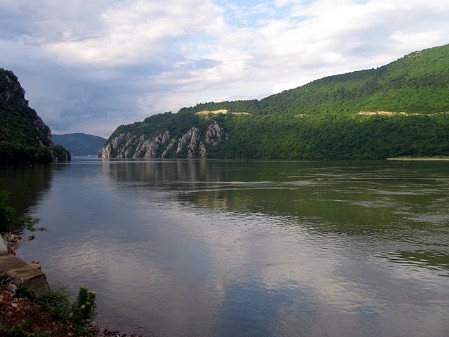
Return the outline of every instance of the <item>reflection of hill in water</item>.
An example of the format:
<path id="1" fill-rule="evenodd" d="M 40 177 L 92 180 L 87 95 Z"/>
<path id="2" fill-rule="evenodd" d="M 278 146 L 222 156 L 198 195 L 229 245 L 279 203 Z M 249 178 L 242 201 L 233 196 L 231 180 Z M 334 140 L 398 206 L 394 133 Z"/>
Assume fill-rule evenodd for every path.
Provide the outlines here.
<path id="1" fill-rule="evenodd" d="M 411 266 L 419 267 L 423 267 L 442 271 L 446 272 L 444 276 L 449 276 L 447 273 L 449 270 L 449 253 L 446 253 L 438 251 L 431 251 L 419 250 L 417 251 L 400 251 L 389 254 L 388 253 L 385 257 L 392 262 L 401 264 L 402 265 L 407 264 Z"/>
<path id="2" fill-rule="evenodd" d="M 256 213 L 289 218 L 285 225 L 306 227 L 314 232 L 369 236 L 406 242 L 417 242 L 431 245 L 449 242 L 449 230 L 444 226 L 446 222 L 440 223 L 431 220 L 437 215 L 449 213 L 449 186 L 446 182 L 448 174 L 445 166 L 438 168 L 438 164 L 432 163 L 353 162 L 278 162 L 238 161 L 179 161 L 129 162 L 123 163 L 115 162 L 104 164 L 111 177 L 119 181 L 134 182 L 139 181 L 154 187 L 174 192 L 178 200 L 193 206 L 226 212 Z"/>
<path id="3" fill-rule="evenodd" d="M 191 160 L 165 160 L 167 161 L 125 162 L 104 162 L 104 169 L 109 171 L 110 176 L 119 181 L 138 181 L 163 185 L 168 184 L 175 188 L 179 184 L 197 184 L 199 187 L 205 183 L 210 183 L 226 181 L 232 178 L 233 171 L 223 169 L 224 162 L 203 161 Z"/>
<path id="4" fill-rule="evenodd" d="M 271 182 L 280 182 L 285 180 L 287 174 L 293 173 L 300 174 L 306 170 L 321 165 L 316 162 L 279 162 L 239 161 L 165 160 L 158 161 L 154 160 L 151 161 L 138 161 L 116 162 L 112 161 L 103 163 L 104 169 L 112 178 L 118 181 L 143 182 L 156 186 L 177 189 L 184 185 L 189 187 L 192 191 L 196 191 L 196 188 L 207 190 L 209 186 L 218 189 L 226 188 L 227 185 L 234 185 L 238 187 L 244 184 L 250 183 Z"/>
<path id="5" fill-rule="evenodd" d="M 0 187 L 9 191 L 9 201 L 11 206 L 15 207 L 19 215 L 24 214 L 37 204 L 40 198 L 42 198 L 49 189 L 50 188 L 54 169 L 62 169 L 66 166 L 53 166 L 47 165 L 43 166 L 37 165 L 36 166 L 24 167 L 14 167 L 2 168 L 0 171 Z"/>

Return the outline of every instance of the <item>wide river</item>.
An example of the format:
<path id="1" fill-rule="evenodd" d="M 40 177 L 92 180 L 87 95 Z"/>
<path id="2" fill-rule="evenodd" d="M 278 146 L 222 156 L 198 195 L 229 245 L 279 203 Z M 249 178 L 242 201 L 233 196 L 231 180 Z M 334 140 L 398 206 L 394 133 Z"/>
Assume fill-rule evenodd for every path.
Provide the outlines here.
<path id="1" fill-rule="evenodd" d="M 10 199 L 19 210 L 40 218 L 40 224 L 49 231 L 37 233 L 34 241 L 24 242 L 17 255 L 27 261 L 39 259 L 51 285 L 66 285 L 74 295 L 81 284 L 97 292 L 98 320 L 106 325 L 150 336 L 275 336 L 334 337 L 369 336 L 440 337 L 449 336 L 449 162 L 401 162 L 383 161 L 347 162 L 211 161 L 165 160 L 143 161 L 108 161 L 75 159 L 71 164 L 0 171 L 0 177 L 11 192 Z"/>

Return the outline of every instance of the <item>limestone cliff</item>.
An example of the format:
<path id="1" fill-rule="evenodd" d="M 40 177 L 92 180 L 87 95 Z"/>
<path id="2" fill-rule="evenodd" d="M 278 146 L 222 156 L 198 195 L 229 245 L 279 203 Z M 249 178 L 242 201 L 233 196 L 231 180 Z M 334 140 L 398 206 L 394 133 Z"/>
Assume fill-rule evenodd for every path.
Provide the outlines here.
<path id="1" fill-rule="evenodd" d="M 207 158 L 208 153 L 207 149 L 227 140 L 228 136 L 223 127 L 214 121 L 203 130 L 196 126 L 192 127 L 185 132 L 178 134 L 173 134 L 168 130 L 153 137 L 146 137 L 142 134 L 134 134 L 130 132 L 125 132 L 114 135 L 107 141 L 101 152 L 101 158 L 107 159 L 112 158 Z"/>

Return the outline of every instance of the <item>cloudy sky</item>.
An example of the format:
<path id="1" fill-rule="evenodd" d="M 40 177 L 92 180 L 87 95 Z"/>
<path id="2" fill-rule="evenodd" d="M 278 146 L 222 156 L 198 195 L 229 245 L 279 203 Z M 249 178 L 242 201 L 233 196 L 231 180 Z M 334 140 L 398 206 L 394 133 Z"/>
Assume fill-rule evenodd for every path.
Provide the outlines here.
<path id="1" fill-rule="evenodd" d="M 168 111 L 177 112 L 182 106 L 190 106 L 200 102 L 260 98 L 330 75 L 381 66 L 413 51 L 449 43 L 449 0 L 266 0 L 262 1 L 212 0 L 0 0 L 0 67 L 14 71 L 25 89 L 30 104 L 55 133 L 83 132 L 108 137 L 118 125 L 139 121 L 152 114 Z"/>

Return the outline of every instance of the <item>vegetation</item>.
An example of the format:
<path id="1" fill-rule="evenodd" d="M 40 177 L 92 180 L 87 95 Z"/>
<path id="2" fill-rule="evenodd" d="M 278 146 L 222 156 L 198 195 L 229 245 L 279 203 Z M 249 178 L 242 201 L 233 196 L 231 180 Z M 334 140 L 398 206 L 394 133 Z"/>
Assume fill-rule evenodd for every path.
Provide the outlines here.
<path id="1" fill-rule="evenodd" d="M 15 209 L 9 205 L 8 191 L 0 188 L 0 233 L 10 231 L 15 228 L 25 228 L 31 232 L 38 231 L 44 231 L 44 228 L 37 228 L 36 226 L 40 219 L 34 217 L 24 216 L 18 216 Z"/>
<path id="2" fill-rule="evenodd" d="M 62 147 L 54 147 L 52 141 L 50 130 L 43 122 L 34 109 L 30 108 L 24 96 L 25 92 L 21 86 L 13 72 L 0 68 L 0 164 L 25 163 L 47 163 L 53 161 L 65 161 L 70 160 L 70 154 Z"/>
<path id="3" fill-rule="evenodd" d="M 50 290 L 38 296 L 26 286 L 20 285 L 17 290 L 15 298 L 6 292 L 1 293 L 3 298 L 0 307 L 7 307 L 16 308 L 17 315 L 5 315 L 0 323 L 0 336 L 27 336 L 31 337 L 50 336 L 106 336 L 106 333 L 100 334 L 100 329 L 92 324 L 94 318 L 96 314 L 95 309 L 95 293 L 89 290 L 85 287 L 80 287 L 78 295 L 75 301 L 71 304 L 68 291 L 62 288 Z"/>
<path id="4" fill-rule="evenodd" d="M 232 127 L 233 131 L 228 141 L 220 145 L 218 154 L 226 158 L 257 158 L 290 159 L 381 159 L 396 156 L 431 156 L 449 153 L 449 118 L 439 118 L 424 116 L 417 116 L 409 117 L 397 116 L 387 117 L 383 116 L 351 117 L 334 115 L 320 118 L 314 117 L 299 119 L 293 119 L 270 116 L 235 119 Z"/>
<path id="5" fill-rule="evenodd" d="M 267 97 L 261 100 L 256 100 L 199 104 L 191 108 L 183 108 L 180 112 L 195 112 L 203 110 L 211 110 L 226 109 L 232 112 L 248 112 L 260 115 L 273 115 L 286 114 L 294 117 L 299 114 L 314 115 L 320 114 L 325 115 L 331 114 L 350 115 L 363 111 L 383 111 L 421 113 L 449 112 L 449 99 L 447 92 L 449 85 L 449 44 L 413 53 L 387 65 L 374 69 L 353 72 L 345 74 L 326 77 L 312 82 L 306 85 Z"/>
<path id="6" fill-rule="evenodd" d="M 166 113 L 148 117 L 142 122 L 121 126 L 111 135 L 110 140 L 121 134 L 149 137 L 154 137 L 168 130 L 172 136 L 178 137 L 193 127 L 197 127 L 204 134 L 206 127 L 216 120 L 228 133 L 228 140 L 215 146 L 207 146 L 208 158 L 300 159 L 382 159 L 399 156 L 437 156 L 449 154 L 449 70 L 449 44 L 413 53 L 380 68 L 327 77 L 293 89 L 258 100 L 202 103 L 192 107 L 182 109 L 176 114 Z M 213 111 L 227 109 L 225 114 L 196 115 L 201 111 Z"/>
<path id="7" fill-rule="evenodd" d="M 96 305 L 95 303 L 96 293 L 81 285 L 77 298 L 72 304 L 69 299 L 69 292 L 63 288 L 59 288 L 52 290 L 46 292 L 40 296 L 36 297 L 28 292 L 22 292 L 30 299 L 35 301 L 40 305 L 42 309 L 51 314 L 55 318 L 64 322 L 70 322 L 81 332 L 89 332 L 89 324 L 92 322 L 96 315 Z"/>

